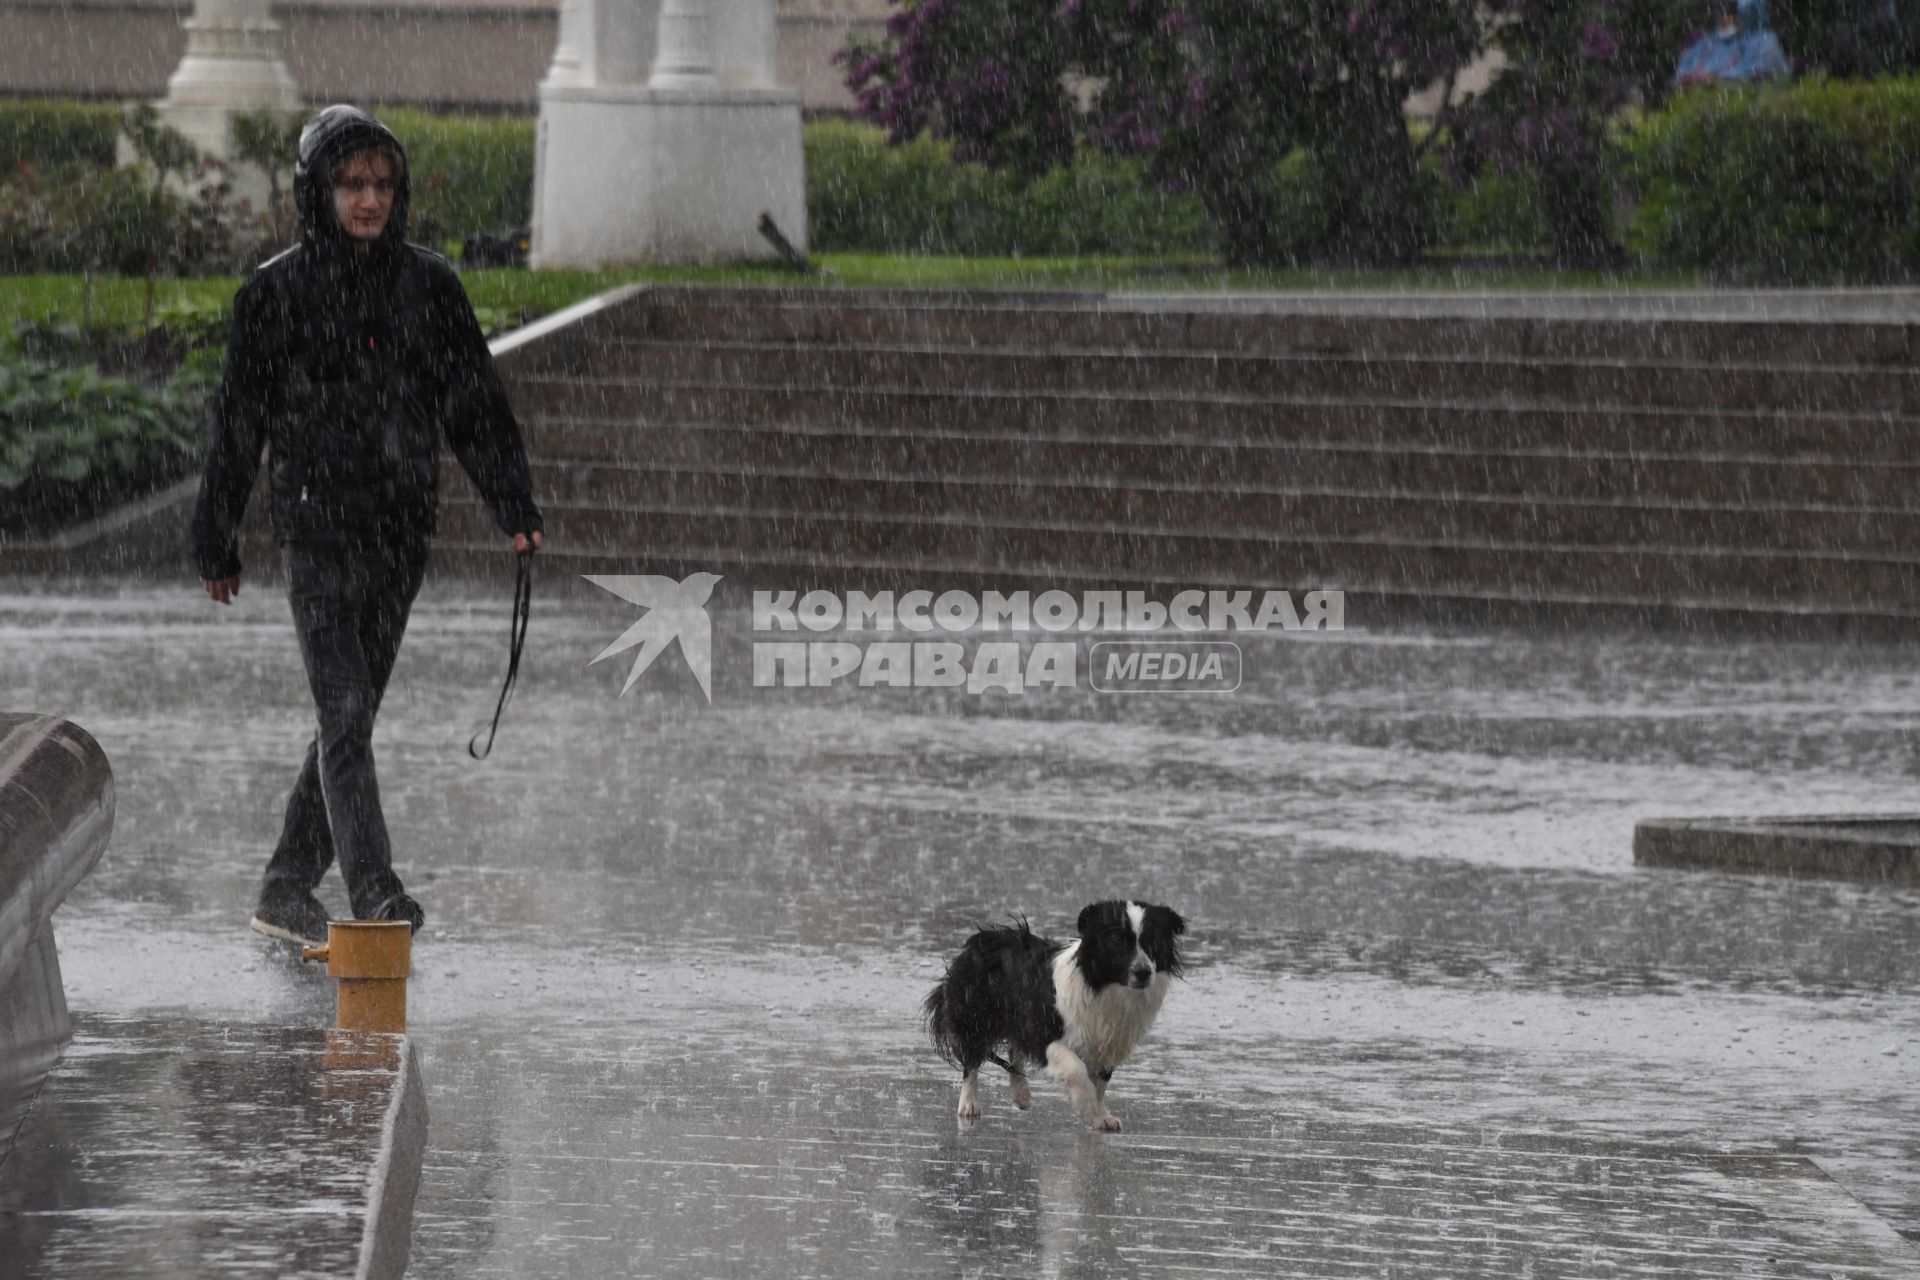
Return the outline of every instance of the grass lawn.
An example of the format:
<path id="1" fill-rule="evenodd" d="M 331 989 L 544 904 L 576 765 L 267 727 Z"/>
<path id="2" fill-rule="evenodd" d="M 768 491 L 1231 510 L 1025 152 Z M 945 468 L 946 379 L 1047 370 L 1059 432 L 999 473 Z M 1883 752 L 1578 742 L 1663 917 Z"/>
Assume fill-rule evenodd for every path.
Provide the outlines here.
<path id="1" fill-rule="evenodd" d="M 623 284 L 638 282 L 718 284 L 926 287 L 1132 291 L 1408 291 L 1457 290 L 1571 291 L 1700 287 L 1705 277 L 1695 272 L 1558 272 L 1533 268 L 1440 265 L 1394 270 L 1288 270 L 1228 271 L 1205 259 L 1127 258 L 967 258 L 856 254 L 819 254 L 820 273 L 809 278 L 769 266 L 532 271 L 492 268 L 461 273 L 473 304 L 502 324 L 543 314 Z M 0 276 L 0 335 L 25 322 L 81 323 L 83 286 L 79 275 Z M 141 324 L 145 305 L 145 282 L 138 279 L 102 276 L 94 281 L 93 314 L 95 326 L 124 332 Z M 155 295 L 156 309 L 183 308 L 198 311 L 226 306 L 239 282 L 234 276 L 159 280 Z"/>

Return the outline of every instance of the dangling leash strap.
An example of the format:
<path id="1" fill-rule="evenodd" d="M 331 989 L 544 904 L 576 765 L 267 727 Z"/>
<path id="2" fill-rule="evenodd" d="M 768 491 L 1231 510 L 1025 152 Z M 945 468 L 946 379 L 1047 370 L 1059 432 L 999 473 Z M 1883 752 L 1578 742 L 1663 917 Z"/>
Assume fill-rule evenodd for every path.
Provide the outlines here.
<path id="1" fill-rule="evenodd" d="M 475 749 L 481 735 L 476 731 L 468 746 L 470 757 L 484 760 L 490 753 L 502 714 L 515 685 L 529 623 L 532 584 L 531 565 L 534 552 L 530 549 L 519 554 L 510 637 L 510 652 L 508 668 L 484 749 Z"/>

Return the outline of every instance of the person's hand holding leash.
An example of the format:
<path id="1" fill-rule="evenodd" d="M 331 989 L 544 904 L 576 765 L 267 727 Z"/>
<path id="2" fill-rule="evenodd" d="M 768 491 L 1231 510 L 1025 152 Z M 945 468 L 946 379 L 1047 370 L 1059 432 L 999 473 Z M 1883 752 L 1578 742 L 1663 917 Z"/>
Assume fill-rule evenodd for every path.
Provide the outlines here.
<path id="1" fill-rule="evenodd" d="M 201 579 L 201 585 L 211 600 L 221 604 L 231 604 L 232 598 L 239 593 L 239 577 L 235 576 L 218 580 Z M 541 531 L 534 531 L 530 536 L 525 532 L 515 534 L 513 546 L 516 553 L 524 553 L 530 549 L 536 552 L 544 548 L 544 540 Z"/>
<path id="2" fill-rule="evenodd" d="M 490 726 L 485 731 L 487 741 L 484 748 L 479 745 L 480 733 L 476 732 L 468 744 L 469 755 L 475 759 L 485 759 L 490 753 L 502 713 L 514 689 L 530 620 L 532 581 L 532 554 L 542 549 L 544 544 L 542 532 L 536 530 L 531 533 L 521 532 L 514 535 L 513 544 L 515 552 L 519 555 L 510 632 L 508 669 Z"/>

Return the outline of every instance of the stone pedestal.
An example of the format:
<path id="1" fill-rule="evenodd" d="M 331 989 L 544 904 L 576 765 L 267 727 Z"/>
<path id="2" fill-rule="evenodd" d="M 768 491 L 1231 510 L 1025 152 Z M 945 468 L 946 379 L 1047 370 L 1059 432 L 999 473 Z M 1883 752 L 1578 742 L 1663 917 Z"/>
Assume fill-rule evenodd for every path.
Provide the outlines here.
<path id="1" fill-rule="evenodd" d="M 799 93 L 774 84 L 774 10 L 771 0 L 742 0 L 714 7 L 701 0 L 567 0 L 553 66 L 541 87 L 532 256 L 535 266 L 593 267 L 630 262 L 702 263 L 778 256 L 756 228 L 765 213 L 796 246 L 807 243 Z"/>

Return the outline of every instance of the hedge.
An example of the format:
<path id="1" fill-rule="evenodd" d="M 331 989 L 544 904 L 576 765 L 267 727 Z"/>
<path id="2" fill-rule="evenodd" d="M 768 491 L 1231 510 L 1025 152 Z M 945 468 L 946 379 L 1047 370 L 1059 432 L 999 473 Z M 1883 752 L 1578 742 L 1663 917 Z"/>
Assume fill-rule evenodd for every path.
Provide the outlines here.
<path id="1" fill-rule="evenodd" d="M 15 175 L 24 164 L 41 170 L 78 164 L 106 167 L 115 163 L 123 109 L 120 104 L 54 99 L 0 99 L 0 179 Z"/>
<path id="2" fill-rule="evenodd" d="M 395 132 L 407 150 L 411 176 L 411 237 L 423 243 L 436 244 L 443 238 L 457 239 L 473 233 L 505 231 L 527 226 L 531 217 L 534 176 L 535 117 L 529 116 L 472 116 L 438 115 L 415 108 L 375 108 L 375 114 Z"/>
<path id="3" fill-rule="evenodd" d="M 877 127 L 842 121 L 816 121 L 805 130 L 810 242 L 815 251 L 862 251 L 984 256 L 1109 254 L 1128 255 L 1207 252 L 1212 234 L 1196 199 L 1160 193 L 1144 180 L 1138 164 L 1083 151 L 1072 166 L 1029 181 L 975 164 L 952 164 L 947 144 L 921 139 L 890 147 Z"/>
<path id="4" fill-rule="evenodd" d="M 1920 80 L 1885 78 L 1871 82 L 1805 81 L 1786 88 L 1696 90 L 1679 96 L 1666 109 L 1620 135 L 1614 160 L 1624 191 L 1635 206 L 1624 230 L 1631 249 L 1656 263 L 1705 268 L 1721 279 L 1791 283 L 1910 280 L 1920 268 L 1920 201 Z"/>
<path id="5" fill-rule="evenodd" d="M 1445 197 L 1438 202 L 1436 233 L 1440 246 L 1491 250 L 1547 252 L 1552 236 L 1533 176 L 1524 172 L 1502 173 L 1488 168 L 1461 186 L 1445 185 Z"/>

